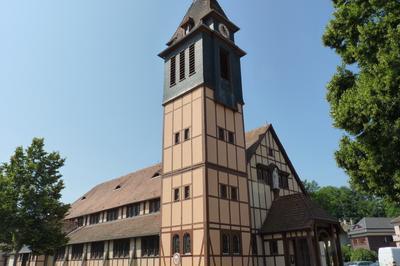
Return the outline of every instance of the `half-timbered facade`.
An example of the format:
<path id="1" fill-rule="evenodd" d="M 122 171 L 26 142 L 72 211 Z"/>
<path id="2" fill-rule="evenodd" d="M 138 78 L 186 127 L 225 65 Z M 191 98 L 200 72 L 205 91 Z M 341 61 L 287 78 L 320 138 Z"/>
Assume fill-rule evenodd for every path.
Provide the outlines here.
<path id="1" fill-rule="evenodd" d="M 244 105 L 242 88 L 240 59 L 246 54 L 235 44 L 235 34 L 240 30 L 226 15 L 216 0 L 195 0 L 163 52 L 159 55 L 165 63 L 162 159 L 161 163 L 117 179 L 98 185 L 73 203 L 66 220 L 69 242 L 67 246 L 58 248 L 54 256 L 35 256 L 21 252 L 17 265 L 87 266 L 230 265 L 311 266 L 342 265 L 338 241 L 339 223 L 318 206 L 311 202 L 272 125 L 266 125 L 246 133 L 244 129 Z"/>

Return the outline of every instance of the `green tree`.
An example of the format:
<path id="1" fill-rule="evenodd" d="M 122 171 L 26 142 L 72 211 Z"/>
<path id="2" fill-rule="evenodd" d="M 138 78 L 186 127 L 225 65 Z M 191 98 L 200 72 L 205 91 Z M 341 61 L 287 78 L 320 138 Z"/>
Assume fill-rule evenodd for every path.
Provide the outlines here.
<path id="1" fill-rule="evenodd" d="M 6 244 L 12 237 L 11 233 L 14 229 L 15 223 L 16 203 L 15 198 L 15 194 L 12 188 L 12 184 L 11 179 L 3 175 L 2 165 L 0 167 L 0 218 L 1 216 L 0 223 L 0 250 L 7 252 L 11 251 L 9 246 Z"/>
<path id="2" fill-rule="evenodd" d="M 365 249 L 356 249 L 352 251 L 351 256 L 351 261 L 370 261 L 374 262 L 377 261 L 378 257 L 376 252 Z"/>
<path id="3" fill-rule="evenodd" d="M 309 181 L 310 180 L 305 180 L 304 179 L 303 184 L 307 192 L 312 196 L 314 196 L 314 195 L 320 188 L 320 187 L 317 182 L 313 180 Z"/>
<path id="4" fill-rule="evenodd" d="M 342 60 L 342 64 L 328 85 L 327 99 L 330 105 L 335 127 L 345 130 L 345 134 L 340 142 L 339 149 L 335 154 L 338 165 L 345 170 L 351 179 L 351 184 L 358 190 L 374 194 L 380 197 L 385 197 L 394 202 L 400 202 L 400 52 L 400 0 L 333 0 L 334 10 L 333 19 L 329 22 L 323 37 L 323 41 L 325 45 L 335 50 Z"/>
<path id="5" fill-rule="evenodd" d="M 332 215 L 339 219 L 352 219 L 357 222 L 364 217 L 396 217 L 400 215 L 400 209 L 398 204 L 389 202 L 386 200 L 373 196 L 367 195 L 364 193 L 358 192 L 353 189 L 346 187 L 332 187 L 334 186 L 321 187 L 314 181 L 306 181 L 304 183 L 306 189 L 310 195 L 311 198 Z"/>
<path id="6" fill-rule="evenodd" d="M 61 202 L 61 192 L 64 187 L 64 184 L 61 178 L 60 169 L 64 164 L 65 160 L 61 158 L 58 152 L 47 153 L 44 149 L 44 140 L 35 138 L 30 146 L 25 150 L 21 147 L 18 147 L 8 163 L 3 164 L 0 169 L 0 212 L 2 219 L 0 219 L 0 237 L 1 249 L 8 252 L 12 250 L 18 252 L 25 245 L 29 247 L 34 254 L 52 254 L 55 248 L 66 244 L 67 240 L 65 234 L 62 232 L 63 220 L 70 206 Z"/>

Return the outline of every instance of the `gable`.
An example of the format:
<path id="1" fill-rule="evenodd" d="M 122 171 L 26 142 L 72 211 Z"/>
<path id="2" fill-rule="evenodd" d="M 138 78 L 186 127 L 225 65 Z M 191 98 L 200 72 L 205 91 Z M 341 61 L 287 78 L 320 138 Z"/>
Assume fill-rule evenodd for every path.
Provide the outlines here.
<path id="1" fill-rule="evenodd" d="M 257 178 L 257 165 L 261 164 L 266 166 L 273 165 L 277 166 L 279 170 L 289 174 L 289 191 L 306 193 L 303 184 L 300 179 L 287 154 L 274 129 L 272 125 L 267 125 L 246 133 L 246 151 L 248 167 L 248 171 L 250 178 L 256 180 Z M 281 196 L 291 194 L 283 191 Z"/>

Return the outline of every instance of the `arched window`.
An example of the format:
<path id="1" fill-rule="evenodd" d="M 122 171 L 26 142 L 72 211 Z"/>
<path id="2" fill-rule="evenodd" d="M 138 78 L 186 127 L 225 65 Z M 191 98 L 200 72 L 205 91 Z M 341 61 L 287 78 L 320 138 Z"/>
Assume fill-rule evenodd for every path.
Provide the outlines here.
<path id="1" fill-rule="evenodd" d="M 178 253 L 180 253 L 180 242 L 179 235 L 175 234 L 172 239 L 172 252 L 173 254 Z"/>
<path id="2" fill-rule="evenodd" d="M 222 233 L 222 253 L 225 254 L 229 254 L 230 252 L 230 244 L 229 235 L 224 233 L 223 235 Z"/>
<path id="3" fill-rule="evenodd" d="M 240 254 L 240 239 L 238 235 L 234 234 L 232 237 L 232 253 L 236 255 Z"/>
<path id="4" fill-rule="evenodd" d="M 185 233 L 183 237 L 183 254 L 190 254 L 191 252 L 191 238 L 189 233 Z"/>

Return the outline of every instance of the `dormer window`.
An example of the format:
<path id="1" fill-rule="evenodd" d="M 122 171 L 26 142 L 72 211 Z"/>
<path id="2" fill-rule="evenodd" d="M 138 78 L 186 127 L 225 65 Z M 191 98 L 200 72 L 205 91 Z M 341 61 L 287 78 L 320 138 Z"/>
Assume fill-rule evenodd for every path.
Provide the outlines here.
<path id="1" fill-rule="evenodd" d="M 192 29 L 192 25 L 189 23 L 188 23 L 185 28 L 185 35 L 189 34 Z"/>
<path id="2" fill-rule="evenodd" d="M 192 18 L 190 17 L 186 17 L 185 21 L 184 22 L 181 26 L 183 28 L 185 35 L 189 34 L 193 28 L 194 24 L 194 22 Z"/>
<path id="3" fill-rule="evenodd" d="M 160 176 L 160 174 L 161 173 L 157 172 L 152 176 L 152 178 L 156 178 Z"/>

